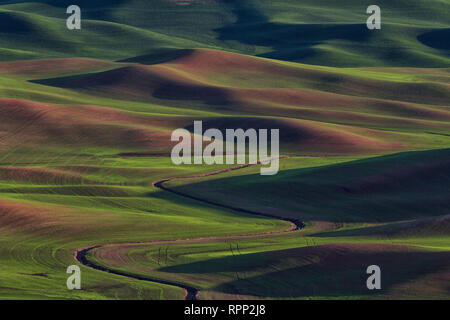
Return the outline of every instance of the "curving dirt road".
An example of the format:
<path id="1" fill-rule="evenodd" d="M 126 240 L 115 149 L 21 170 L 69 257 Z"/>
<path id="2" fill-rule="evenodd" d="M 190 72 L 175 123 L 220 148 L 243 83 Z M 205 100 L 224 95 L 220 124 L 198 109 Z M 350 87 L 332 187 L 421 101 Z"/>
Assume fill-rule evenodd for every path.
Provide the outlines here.
<path id="1" fill-rule="evenodd" d="M 153 186 L 165 191 L 187 198 L 226 209 L 248 214 L 259 215 L 289 222 L 292 226 L 287 229 L 269 232 L 233 236 L 213 237 L 205 237 L 186 239 L 182 239 L 171 241 L 150 241 L 149 244 L 164 243 L 175 243 L 183 241 L 191 243 L 195 243 L 214 240 L 239 239 L 253 237 L 290 232 L 301 229 L 305 227 L 305 223 L 299 220 L 282 217 L 266 213 L 262 213 L 233 206 L 222 204 L 168 188 L 163 183 L 178 179 L 189 179 L 210 176 L 245 168 L 259 164 L 259 162 L 255 164 L 247 164 L 198 175 L 182 177 L 172 177 L 159 180 L 153 182 Z M 186 293 L 185 300 L 197 300 L 198 289 L 191 286 L 166 280 L 157 279 L 149 277 L 136 275 L 98 265 L 89 260 L 87 256 L 88 252 L 102 247 L 107 245 L 100 244 L 76 250 L 74 257 L 80 264 L 98 270 L 134 279 L 148 281 L 182 288 Z M 119 243 L 117 245 L 128 245 L 132 243 Z M 279 158 L 288 158 L 286 156 Z M 110 246 L 115 244 L 106 244 Z"/>

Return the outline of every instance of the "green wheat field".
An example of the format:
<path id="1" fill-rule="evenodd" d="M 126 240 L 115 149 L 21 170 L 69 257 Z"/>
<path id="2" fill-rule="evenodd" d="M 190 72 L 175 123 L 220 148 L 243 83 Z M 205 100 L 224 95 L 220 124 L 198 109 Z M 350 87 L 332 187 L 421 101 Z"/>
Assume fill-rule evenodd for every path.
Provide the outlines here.
<path id="1" fill-rule="evenodd" d="M 450 0 L 376 0 L 382 11 L 382 30 L 368 30 L 366 9 L 374 1 L 358 0 L 80 0 L 8 1 L 0 1 L 0 299 L 402 299 L 450 299 Z M 171 133 L 178 128 L 192 129 L 194 120 L 202 120 L 205 128 L 280 129 L 280 173 L 272 176 L 260 176 L 260 165 L 232 169 L 233 165 L 173 165 Z M 68 30 L 66 8 L 75 3 L 82 9 L 82 30 Z M 378 264 L 382 273 L 382 290 L 368 290 L 366 267 Z M 82 290 L 68 290 L 66 268 L 71 265 L 80 265 Z M 303 226 L 297 230 L 291 221 L 296 221 Z"/>

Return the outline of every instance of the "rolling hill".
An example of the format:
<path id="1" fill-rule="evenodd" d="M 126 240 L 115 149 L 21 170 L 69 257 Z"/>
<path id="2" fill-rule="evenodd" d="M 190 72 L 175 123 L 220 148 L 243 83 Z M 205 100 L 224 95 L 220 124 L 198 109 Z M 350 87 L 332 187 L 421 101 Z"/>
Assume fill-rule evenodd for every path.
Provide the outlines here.
<path id="1" fill-rule="evenodd" d="M 450 111 L 449 0 L 378 0 L 382 12 L 382 30 L 368 31 L 365 25 L 369 1 L 297 0 L 120 0 L 76 1 L 82 10 L 82 30 L 68 31 L 65 23 L 68 0 L 7 0 L 0 3 L 0 299 L 442 299 L 449 300 L 450 251 Z M 280 172 L 273 176 L 260 176 L 260 165 L 175 165 L 170 158 L 172 130 L 184 128 L 192 132 L 195 120 L 202 120 L 204 128 L 280 129 Z M 379 263 L 383 271 L 383 291 L 368 291 L 365 285 L 367 265 Z M 75 264 L 82 269 L 82 290 L 66 290 L 66 267 Z"/>
<path id="2" fill-rule="evenodd" d="M 383 32 L 369 32 L 365 25 L 367 19 L 366 8 L 373 3 L 366 1 L 347 0 L 338 2 L 328 0 L 312 1 L 283 1 L 276 3 L 270 0 L 231 0 L 189 1 L 188 6 L 169 0 L 155 0 L 150 3 L 144 0 L 122 1 L 78 1 L 83 13 L 83 26 L 81 32 L 72 32 L 65 28 L 65 9 L 73 3 L 65 1 L 4 1 L 0 8 L 0 43 L 2 60 L 11 60 L 78 56 L 114 60 L 126 59 L 172 49 L 211 48 L 310 64 L 346 67 L 381 66 L 449 67 L 449 47 L 439 40 L 448 37 L 450 28 L 448 21 L 449 1 L 434 0 L 422 1 L 378 1 L 383 13 Z M 120 41 L 121 47 L 114 46 L 115 41 Z"/>

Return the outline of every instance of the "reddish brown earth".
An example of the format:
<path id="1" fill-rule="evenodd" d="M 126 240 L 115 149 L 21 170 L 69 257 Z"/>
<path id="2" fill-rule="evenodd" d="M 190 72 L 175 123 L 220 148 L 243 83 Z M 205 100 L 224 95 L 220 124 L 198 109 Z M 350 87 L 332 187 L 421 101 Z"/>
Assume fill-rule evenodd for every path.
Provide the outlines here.
<path id="1" fill-rule="evenodd" d="M 0 148 L 2 143 L 4 148 L 16 146 L 24 143 L 30 146 L 44 143 L 48 146 L 59 146 L 69 144 L 73 146 L 94 145 L 105 147 L 145 147 L 154 150 L 167 150 L 170 146 L 171 129 L 177 126 L 180 122 L 187 123 L 189 120 L 170 119 L 143 116 L 104 107 L 88 106 L 67 106 L 50 104 L 13 99 L 0 99 L 0 119 L 5 125 L 0 132 Z M 164 130 L 164 126 L 169 127 Z"/>
<path id="2" fill-rule="evenodd" d="M 103 70 L 119 66 L 117 63 L 94 59 L 84 58 L 60 58 L 56 59 L 36 60 L 31 60 L 7 62 L 0 62 L 0 73 L 3 73 L 22 76 L 30 79 L 48 77 L 57 77 L 63 75 L 82 73 Z"/>

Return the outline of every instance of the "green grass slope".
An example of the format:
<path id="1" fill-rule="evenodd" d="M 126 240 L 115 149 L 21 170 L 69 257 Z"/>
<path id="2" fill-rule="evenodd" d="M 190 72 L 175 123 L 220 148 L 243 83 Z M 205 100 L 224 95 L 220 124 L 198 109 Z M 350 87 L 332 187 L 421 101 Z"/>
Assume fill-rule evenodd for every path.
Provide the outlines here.
<path id="1" fill-rule="evenodd" d="M 361 222 L 389 222 L 447 215 L 450 213 L 448 192 L 450 185 L 450 149 L 419 152 L 403 153 L 331 165 L 285 170 L 272 177 L 262 178 L 256 174 L 211 180 L 206 178 L 197 183 L 178 181 L 171 184 L 187 184 L 176 188 L 183 192 L 206 196 L 227 203 L 235 201 L 244 193 L 246 194 L 245 203 L 255 209 L 265 211 L 275 210 L 286 216 L 309 220 L 330 221 L 338 223 Z"/>
<path id="2" fill-rule="evenodd" d="M 157 0 L 150 2 L 141 0 L 125 1 L 79 1 L 78 5 L 83 9 L 83 31 L 68 31 L 65 26 L 65 8 L 72 3 L 68 1 L 7 1 L 0 6 L 0 56 L 5 60 L 76 56 L 117 60 L 151 54 L 175 48 L 183 49 L 203 47 L 220 49 L 304 63 L 334 66 L 404 66 L 449 67 L 449 47 L 439 40 L 448 37 L 449 28 L 448 17 L 450 5 L 449 1 L 385 1 L 378 2 L 382 10 L 383 27 L 381 31 L 368 31 L 365 25 L 367 19 L 366 8 L 373 3 L 366 1 L 347 0 L 338 2 L 325 0 L 317 1 L 279 1 L 275 3 L 270 0 L 191 1 L 189 5 L 180 5 L 170 0 Z M 114 46 L 119 40 L 122 45 Z"/>
<path id="3" fill-rule="evenodd" d="M 126 273 L 198 287 L 200 299 L 276 299 L 359 299 L 426 298 L 449 299 L 450 118 L 449 63 L 448 30 L 449 0 L 381 1 L 383 30 L 370 32 L 365 28 L 367 1 L 297 0 L 188 0 L 185 6 L 174 0 L 79 0 L 83 18 L 81 31 L 68 31 L 65 24 L 67 0 L 23 1 L 1 1 L 0 12 L 0 299 L 185 299 L 185 292 L 180 287 L 135 279 L 82 266 L 82 290 L 70 291 L 66 289 L 66 266 L 78 264 L 73 255 L 82 248 L 99 246 L 87 254 L 90 261 Z M 204 128 L 280 128 L 281 153 L 292 157 L 281 159 L 278 176 L 261 176 L 257 165 L 229 171 L 230 165 L 174 165 L 169 156 L 172 146 L 170 135 L 176 127 L 192 130 L 193 120 L 203 120 Z M 365 267 L 375 261 L 383 266 L 383 292 L 367 292 Z M 298 219 L 306 223 L 305 229 L 292 231 L 286 221 L 212 205 L 210 201 L 267 214 Z M 210 202 L 203 202 L 161 190 L 152 183 L 174 176 L 188 178 L 166 181 L 164 186 Z"/>

